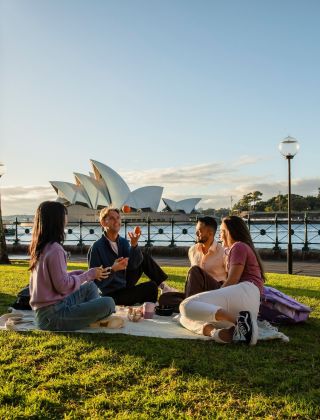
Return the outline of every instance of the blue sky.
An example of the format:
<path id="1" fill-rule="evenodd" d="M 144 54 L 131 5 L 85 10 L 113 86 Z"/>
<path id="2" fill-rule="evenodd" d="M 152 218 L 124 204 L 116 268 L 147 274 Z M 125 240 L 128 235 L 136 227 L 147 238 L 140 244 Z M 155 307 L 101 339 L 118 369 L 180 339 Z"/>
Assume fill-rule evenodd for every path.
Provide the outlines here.
<path id="1" fill-rule="evenodd" d="M 145 185 L 160 185 L 164 187 L 164 197 L 178 199 L 194 196 L 203 197 L 200 207 L 230 206 L 230 195 L 235 202 L 245 193 L 259 189 L 267 198 L 280 192 L 286 193 L 287 166 L 277 149 L 279 142 L 289 134 L 300 141 L 300 151 L 292 163 L 293 193 L 316 195 L 320 184 L 319 166 L 320 112 L 320 2 L 316 0 L 299 1 L 217 0 L 102 0 L 0 0 L 1 32 L 0 158 L 7 166 L 7 173 L 1 179 L 3 214 L 31 213 L 43 199 L 56 199 L 48 180 L 74 181 L 73 172 L 88 173 L 91 169 L 89 159 L 99 160 L 119 172 L 132 189 Z"/>

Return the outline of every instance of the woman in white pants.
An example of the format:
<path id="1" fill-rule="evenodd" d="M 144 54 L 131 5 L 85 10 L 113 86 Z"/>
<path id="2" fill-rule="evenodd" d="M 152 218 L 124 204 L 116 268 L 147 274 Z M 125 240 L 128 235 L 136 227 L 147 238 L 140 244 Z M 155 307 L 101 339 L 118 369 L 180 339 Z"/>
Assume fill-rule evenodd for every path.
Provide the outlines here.
<path id="1" fill-rule="evenodd" d="M 258 336 L 257 318 L 262 290 L 265 277 L 263 267 L 259 255 L 255 249 L 248 229 L 245 222 L 237 216 L 228 216 L 222 220 L 220 231 L 221 240 L 226 248 L 228 277 L 226 281 L 220 289 L 197 294 L 186 299 L 180 305 L 181 316 L 180 321 L 183 326 L 197 333 L 201 333 L 207 336 L 211 336 L 216 342 L 223 343 L 237 342 L 242 341 L 252 345 L 256 344 Z M 219 324 L 229 325 L 229 328 L 217 328 Z"/>

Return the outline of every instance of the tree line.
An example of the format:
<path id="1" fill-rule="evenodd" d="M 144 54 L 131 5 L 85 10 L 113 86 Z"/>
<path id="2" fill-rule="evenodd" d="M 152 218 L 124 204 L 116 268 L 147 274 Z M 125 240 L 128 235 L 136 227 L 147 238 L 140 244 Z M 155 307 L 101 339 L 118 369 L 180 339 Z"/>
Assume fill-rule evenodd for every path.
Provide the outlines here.
<path id="1" fill-rule="evenodd" d="M 232 211 L 248 211 L 279 212 L 283 212 L 288 210 L 288 194 L 284 195 L 280 193 L 277 195 L 267 200 L 262 199 L 263 194 L 259 191 L 255 191 L 244 195 L 238 202 L 233 205 Z M 317 196 L 313 196 L 309 195 L 304 197 L 300 195 L 295 194 L 291 194 L 291 203 L 293 211 L 315 211 L 320 210 L 320 188 Z"/>
<path id="2" fill-rule="evenodd" d="M 198 209 L 198 211 L 204 214 L 211 214 L 220 215 L 222 216 L 234 212 L 238 213 L 244 211 L 267 212 L 286 212 L 288 209 L 288 194 L 279 194 L 267 200 L 263 200 L 263 193 L 259 191 L 254 191 L 244 195 L 237 203 L 236 201 L 229 209 L 225 208 L 217 209 Z M 315 197 L 311 195 L 303 196 L 295 194 L 291 194 L 292 211 L 320 211 L 320 188 L 318 188 L 318 193 Z"/>

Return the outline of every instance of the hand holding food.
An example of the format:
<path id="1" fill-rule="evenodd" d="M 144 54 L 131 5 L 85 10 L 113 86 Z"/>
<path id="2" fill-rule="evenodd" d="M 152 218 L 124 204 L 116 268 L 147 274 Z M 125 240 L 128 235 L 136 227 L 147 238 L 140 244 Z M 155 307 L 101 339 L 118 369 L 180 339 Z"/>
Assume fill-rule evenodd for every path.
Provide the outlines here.
<path id="1" fill-rule="evenodd" d="M 109 277 L 110 273 L 110 267 L 103 268 L 103 266 L 100 266 L 95 268 L 96 272 L 95 275 L 95 279 L 99 280 L 103 280 Z"/>
<path id="2" fill-rule="evenodd" d="M 140 228 L 138 225 L 134 230 L 133 232 L 128 232 L 128 236 L 130 240 L 130 243 L 132 247 L 136 247 L 138 245 L 138 241 L 140 237 L 141 233 L 141 230 Z M 140 232 L 140 233 L 135 233 L 138 232 L 137 228 L 140 229 Z"/>
<path id="3" fill-rule="evenodd" d="M 135 235 L 139 235 L 140 236 L 142 232 L 141 233 L 141 229 L 140 226 L 136 226 L 134 229 L 134 231 L 133 231 Z"/>

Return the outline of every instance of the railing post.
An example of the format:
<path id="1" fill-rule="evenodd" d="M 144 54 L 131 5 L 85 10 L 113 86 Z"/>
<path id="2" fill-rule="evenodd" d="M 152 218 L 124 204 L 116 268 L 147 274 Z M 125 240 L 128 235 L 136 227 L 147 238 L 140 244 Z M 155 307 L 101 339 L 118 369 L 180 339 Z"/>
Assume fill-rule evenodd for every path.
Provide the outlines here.
<path id="1" fill-rule="evenodd" d="M 302 251 L 307 252 L 309 251 L 308 240 L 308 216 L 306 211 L 304 218 L 304 245 L 302 249 Z"/>
<path id="2" fill-rule="evenodd" d="M 82 247 L 83 245 L 82 231 L 82 227 L 83 223 L 81 219 L 79 221 L 79 241 L 77 245 L 77 246 Z"/>
<path id="3" fill-rule="evenodd" d="M 15 223 L 15 237 L 14 244 L 16 247 L 19 243 L 18 230 L 18 219 L 16 216 Z"/>
<path id="4" fill-rule="evenodd" d="M 147 240 L 146 245 L 147 247 L 151 247 L 152 243 L 151 242 L 151 222 L 149 216 L 147 218 Z"/>
<path id="5" fill-rule="evenodd" d="M 247 222 L 249 233 L 250 231 L 251 222 L 250 213 L 248 213 L 248 217 Z"/>
<path id="6" fill-rule="evenodd" d="M 174 232 L 174 220 L 175 219 L 171 218 L 171 241 L 169 247 L 175 247 Z"/>
<path id="7" fill-rule="evenodd" d="M 279 215 L 275 214 L 275 244 L 273 248 L 274 251 L 279 251 L 280 249 L 279 245 L 278 232 L 278 216 Z"/>

